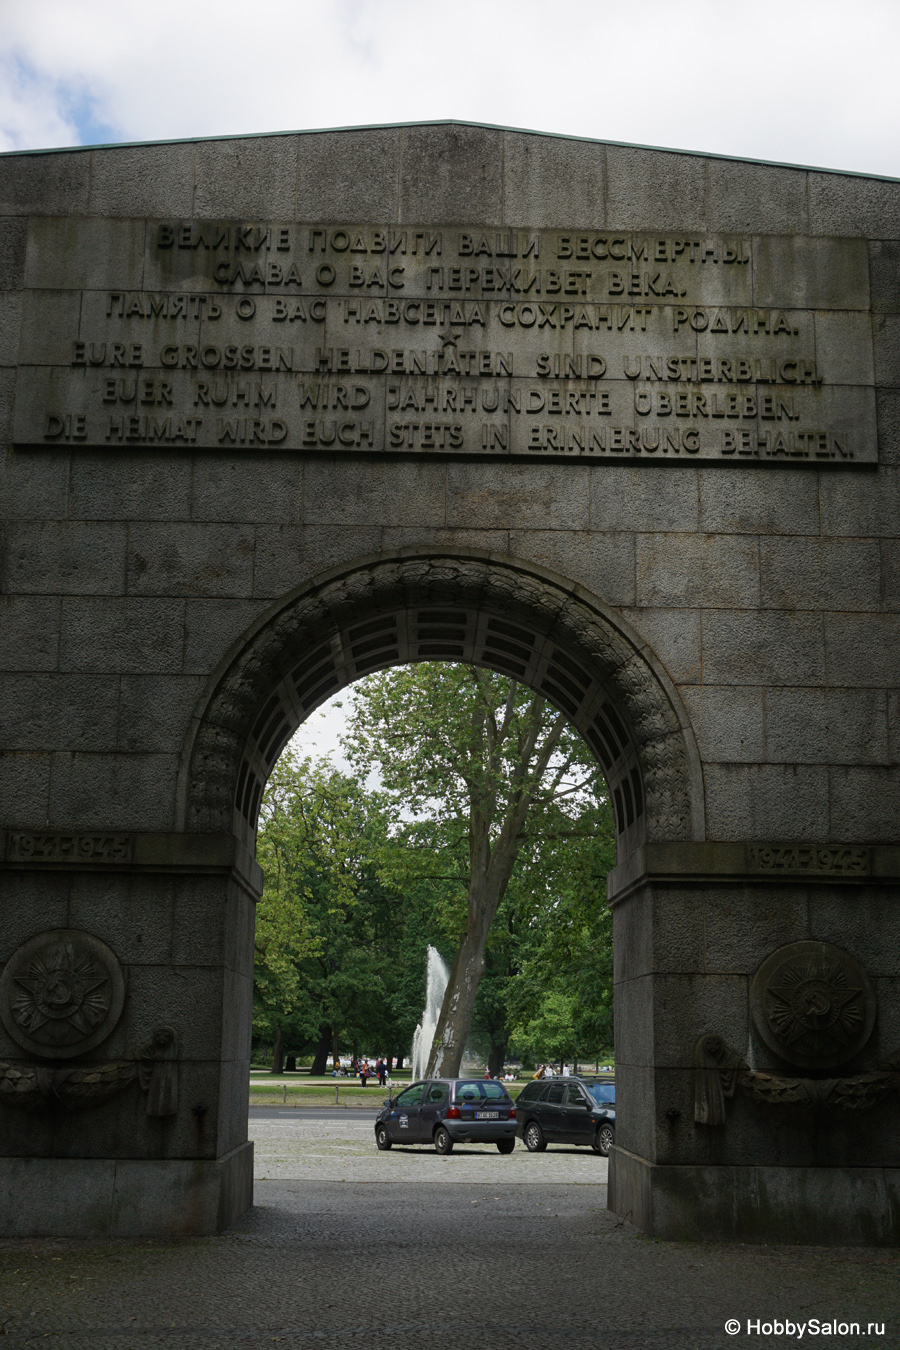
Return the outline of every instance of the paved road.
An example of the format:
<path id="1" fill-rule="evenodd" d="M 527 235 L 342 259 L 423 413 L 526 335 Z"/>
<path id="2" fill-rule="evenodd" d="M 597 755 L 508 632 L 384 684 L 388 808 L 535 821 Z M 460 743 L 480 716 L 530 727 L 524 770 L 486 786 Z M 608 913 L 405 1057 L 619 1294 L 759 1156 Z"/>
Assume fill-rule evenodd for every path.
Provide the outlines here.
<path id="1" fill-rule="evenodd" d="M 500 1155 L 494 1145 L 458 1145 L 449 1156 L 438 1155 L 431 1146 L 396 1147 L 385 1153 L 375 1148 L 373 1123 L 377 1112 L 320 1108 L 308 1110 L 287 1108 L 255 1108 L 251 1113 L 250 1134 L 255 1144 L 255 1174 L 258 1179 L 341 1181 L 361 1186 L 380 1183 L 427 1184 L 547 1185 L 565 1183 L 591 1186 L 602 1192 L 601 1201 L 605 1205 L 608 1162 L 590 1149 L 552 1145 L 544 1153 L 530 1154 L 519 1141 L 512 1155 Z"/>
<path id="2" fill-rule="evenodd" d="M 0 1242 L 0 1343 L 6 1348 L 51 1345 L 60 1350 L 202 1350 L 233 1346 L 387 1350 L 425 1345 L 476 1345 L 482 1350 L 717 1350 L 729 1345 L 764 1350 L 798 1343 L 783 1336 L 724 1335 L 725 1319 L 852 1316 L 887 1322 L 885 1338 L 807 1337 L 799 1344 L 843 1347 L 900 1346 L 900 1288 L 897 1257 L 884 1251 L 714 1247 L 649 1242 L 608 1214 L 597 1193 L 580 1186 L 395 1185 L 388 1187 L 281 1181 L 257 1183 L 257 1207 L 221 1238 L 149 1243 Z"/>
<path id="3" fill-rule="evenodd" d="M 419 1345 L 477 1345 L 479 1350 L 717 1350 L 728 1345 L 766 1350 L 798 1343 L 796 1337 L 746 1334 L 746 1319 L 841 1320 L 884 1321 L 885 1336 L 803 1336 L 802 1345 L 900 1347 L 900 1258 L 892 1251 L 667 1244 L 649 1241 L 607 1212 L 598 1157 L 578 1150 L 550 1150 L 541 1156 L 462 1149 L 445 1159 L 428 1149 L 377 1153 L 371 1141 L 371 1121 L 353 1112 L 303 1111 L 254 1111 L 259 1171 L 280 1176 L 256 1182 L 256 1206 L 231 1231 L 217 1238 L 148 1242 L 0 1241 L 0 1344 L 4 1349 L 51 1344 L 59 1350 L 209 1350 L 228 1346 L 387 1350 Z M 726 1318 L 740 1319 L 742 1333 L 730 1338 L 723 1330 Z"/>

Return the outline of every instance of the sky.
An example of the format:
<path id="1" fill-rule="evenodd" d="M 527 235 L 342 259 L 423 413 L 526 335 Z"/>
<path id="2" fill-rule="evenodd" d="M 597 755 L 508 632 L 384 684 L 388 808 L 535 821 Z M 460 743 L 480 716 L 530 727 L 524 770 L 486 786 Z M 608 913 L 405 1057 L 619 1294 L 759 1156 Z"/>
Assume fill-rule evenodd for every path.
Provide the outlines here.
<path id="1" fill-rule="evenodd" d="M 746 3 L 662 0 L 457 0 L 453 5 L 407 0 L 156 0 L 0 0 L 0 151 L 120 141 L 155 140 L 451 118 L 612 140 L 835 168 L 900 177 L 900 80 L 896 72 L 900 22 L 899 0 L 787 0 Z"/>
<path id="2" fill-rule="evenodd" d="M 339 692 L 313 712 L 299 728 L 291 740 L 290 748 L 301 756 L 308 756 L 315 759 L 328 759 L 334 768 L 349 774 L 352 770 L 344 754 L 339 738 L 344 734 L 352 696 L 350 690 L 345 689 Z M 378 777 L 373 774 L 368 781 L 370 787 L 378 787 Z"/>

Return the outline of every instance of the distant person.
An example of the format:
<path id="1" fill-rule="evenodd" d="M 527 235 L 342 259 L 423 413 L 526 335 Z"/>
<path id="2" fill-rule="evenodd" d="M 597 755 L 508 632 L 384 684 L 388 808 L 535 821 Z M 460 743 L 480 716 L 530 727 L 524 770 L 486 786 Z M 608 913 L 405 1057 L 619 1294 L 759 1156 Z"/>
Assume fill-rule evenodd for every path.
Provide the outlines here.
<path id="1" fill-rule="evenodd" d="M 570 1077 L 570 1072 L 569 1067 L 564 1063 L 562 1065 L 562 1077 Z"/>
<path id="2" fill-rule="evenodd" d="M 367 1080 L 371 1073 L 371 1070 L 367 1058 L 360 1067 L 359 1074 L 363 1088 L 367 1087 Z"/>
<path id="3" fill-rule="evenodd" d="M 375 1068 L 376 1074 L 378 1078 L 380 1086 L 384 1087 L 387 1076 L 387 1064 L 383 1056 L 379 1056 Z"/>
<path id="4" fill-rule="evenodd" d="M 485 1080 L 489 1080 L 493 1078 L 489 1067 L 487 1067 L 483 1076 Z"/>

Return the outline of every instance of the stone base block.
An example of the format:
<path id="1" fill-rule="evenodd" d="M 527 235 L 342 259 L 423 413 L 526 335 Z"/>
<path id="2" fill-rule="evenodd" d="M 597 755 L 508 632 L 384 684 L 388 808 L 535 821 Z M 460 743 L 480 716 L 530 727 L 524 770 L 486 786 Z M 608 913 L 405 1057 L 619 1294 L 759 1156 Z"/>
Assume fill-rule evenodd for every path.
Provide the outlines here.
<path id="1" fill-rule="evenodd" d="M 728 1166 L 658 1166 L 616 1146 L 610 1153 L 608 1208 L 652 1237 L 673 1240 L 799 1244 L 888 1246 L 900 1244 L 900 1168 Z"/>
<path id="2" fill-rule="evenodd" d="M 253 1143 L 247 1142 L 215 1161 L 175 1160 L 0 1158 L 0 1237 L 44 1237 L 106 1238 L 111 1237 L 181 1237 L 213 1234 L 228 1227 L 253 1204 Z"/>

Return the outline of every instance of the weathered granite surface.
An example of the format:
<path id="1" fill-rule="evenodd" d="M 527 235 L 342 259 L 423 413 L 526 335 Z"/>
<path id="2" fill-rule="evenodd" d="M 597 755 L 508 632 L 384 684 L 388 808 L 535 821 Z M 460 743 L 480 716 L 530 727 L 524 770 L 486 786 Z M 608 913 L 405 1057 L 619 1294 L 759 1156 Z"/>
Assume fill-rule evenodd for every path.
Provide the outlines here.
<path id="1" fill-rule="evenodd" d="M 737 1237 L 708 1169 L 788 1168 L 824 1222 L 843 1223 L 858 1193 L 832 1179 L 843 1168 L 897 1168 L 896 1096 L 862 1114 L 789 1113 L 737 1096 L 716 1126 L 694 1123 L 694 1045 L 713 1032 L 761 1073 L 799 1073 L 769 1050 L 750 1017 L 749 982 L 774 949 L 803 939 L 833 944 L 863 964 L 878 1002 L 873 1035 L 840 1073 L 856 1077 L 900 1056 L 899 820 L 900 816 L 900 182 L 452 124 L 0 156 L 0 868 L 0 966 L 40 933 L 87 932 L 109 946 L 125 971 L 125 1008 L 106 1040 L 75 1061 L 107 1086 L 39 1076 L 21 1043 L 0 1028 L 0 1140 L 11 1170 L 0 1213 L 79 1168 L 204 1163 L 196 1230 L 236 1213 L 247 1198 L 209 1199 L 245 1139 L 256 810 L 266 774 L 289 733 L 323 697 L 371 668 L 427 655 L 484 662 L 544 689 L 579 725 L 607 769 L 621 831 L 615 883 L 621 1172 L 612 1167 L 615 1204 L 664 1236 L 709 1224 Z M 135 1067 L 159 1027 L 172 1026 L 178 1045 L 178 1109 L 152 1116 Z M 677 1194 L 697 1197 L 689 1224 Z"/>

